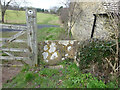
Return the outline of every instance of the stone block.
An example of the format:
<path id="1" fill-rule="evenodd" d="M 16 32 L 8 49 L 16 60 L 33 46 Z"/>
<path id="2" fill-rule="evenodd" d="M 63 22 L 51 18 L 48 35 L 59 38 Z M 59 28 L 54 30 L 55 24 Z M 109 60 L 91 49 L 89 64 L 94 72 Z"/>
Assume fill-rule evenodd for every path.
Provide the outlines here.
<path id="1" fill-rule="evenodd" d="M 67 59 L 68 58 L 72 59 L 76 59 L 77 49 L 78 45 L 78 41 L 74 40 L 56 40 L 54 41 L 50 40 L 52 41 L 47 41 L 39 42 L 38 45 L 38 56 L 39 54 L 38 58 L 39 56 L 41 61 L 42 60 L 46 65 L 55 65 L 62 61 Z"/>

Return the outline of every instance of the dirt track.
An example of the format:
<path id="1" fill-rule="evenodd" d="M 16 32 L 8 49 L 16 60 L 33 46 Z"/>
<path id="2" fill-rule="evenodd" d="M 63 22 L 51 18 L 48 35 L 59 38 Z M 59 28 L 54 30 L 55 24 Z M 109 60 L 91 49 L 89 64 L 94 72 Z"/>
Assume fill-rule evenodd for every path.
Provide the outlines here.
<path id="1" fill-rule="evenodd" d="M 6 83 L 14 77 L 21 71 L 22 67 L 15 67 L 11 66 L 13 67 L 2 67 L 2 82 L 3 84 Z M 22 63 L 17 61 L 13 61 L 13 62 L 6 63 L 6 64 L 11 65 L 22 65 Z"/>

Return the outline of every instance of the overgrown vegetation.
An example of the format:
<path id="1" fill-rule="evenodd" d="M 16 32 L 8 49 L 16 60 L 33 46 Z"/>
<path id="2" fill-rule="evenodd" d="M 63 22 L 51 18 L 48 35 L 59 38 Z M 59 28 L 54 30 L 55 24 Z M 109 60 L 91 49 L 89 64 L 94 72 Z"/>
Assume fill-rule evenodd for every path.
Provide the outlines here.
<path id="1" fill-rule="evenodd" d="M 7 83 L 2 86 L 5 88 L 117 88 L 117 86 L 113 83 L 111 82 L 106 84 L 102 81 L 98 79 L 99 78 L 93 76 L 92 74 L 88 73 L 84 73 L 84 74 L 80 72 L 78 67 L 77 67 L 75 63 L 71 62 L 68 60 L 65 61 L 61 63 L 64 67 L 64 69 L 58 69 L 60 70 L 54 69 L 44 68 L 44 66 L 37 67 L 33 67 L 25 66 L 19 74 Z"/>
<path id="2" fill-rule="evenodd" d="M 115 75 L 114 72 L 114 71 L 109 64 L 105 59 L 107 56 L 107 58 L 111 58 L 113 60 L 110 62 L 114 63 L 115 59 L 114 61 L 114 56 L 113 51 L 116 51 L 116 46 L 114 41 L 110 41 L 96 40 L 92 40 L 90 41 L 85 41 L 87 42 L 82 44 L 84 45 L 80 45 L 83 47 L 81 47 L 79 52 L 80 52 L 78 56 L 79 59 L 80 57 L 80 67 L 81 71 L 85 73 L 85 72 L 89 72 L 93 74 L 95 76 L 96 76 L 105 83 L 112 82 L 117 83 L 118 85 L 118 80 L 119 74 Z"/>
<path id="3" fill-rule="evenodd" d="M 97 63 L 98 61 L 98 64 L 102 64 L 103 60 L 101 59 L 105 59 L 104 58 L 109 56 L 112 55 L 112 51 L 110 50 L 110 46 L 115 42 L 109 41 L 102 41 L 95 39 L 97 40 L 92 40 L 85 43 L 84 42 L 82 46 L 81 44 L 82 47 L 78 49 L 80 49 L 79 53 L 80 51 L 78 58 L 80 55 L 80 60 L 81 60 L 80 64 L 82 64 L 81 67 L 82 68 L 83 68 L 87 67 L 93 63 Z"/>

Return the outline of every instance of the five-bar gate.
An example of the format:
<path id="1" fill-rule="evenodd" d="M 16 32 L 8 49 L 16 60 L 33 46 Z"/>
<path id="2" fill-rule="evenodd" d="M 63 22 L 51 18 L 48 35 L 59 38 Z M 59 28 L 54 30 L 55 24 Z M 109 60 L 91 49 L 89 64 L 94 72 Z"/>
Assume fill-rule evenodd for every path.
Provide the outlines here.
<path id="1" fill-rule="evenodd" d="M 1 55 L 0 58 L 2 60 L 20 60 L 27 61 L 28 64 L 33 65 L 37 65 L 37 44 L 36 33 L 37 29 L 36 16 L 36 10 L 32 8 L 27 8 L 26 11 L 26 26 L 14 25 L 0 24 L 0 28 L 1 27 L 5 29 L 11 29 L 18 30 L 18 33 L 15 34 L 9 38 L 0 38 L 0 41 L 2 41 L 2 43 L 0 43 L 0 50 L 2 51 L 2 55 L 3 53 L 7 55 L 5 56 Z M 17 43 L 25 43 L 27 44 L 27 48 L 21 48 L 17 47 L 19 48 L 13 48 L 15 47 L 11 48 L 5 47 L 3 46 L 8 45 L 11 43 L 14 43 L 12 42 Z M 27 53 L 28 56 L 27 57 L 25 56 L 26 57 L 21 56 L 21 57 L 18 55 L 16 56 L 11 53 L 12 52 L 17 52 L 15 53 L 20 52 Z M 18 39 L 19 37 L 23 37 L 21 36 L 25 34 L 28 37 L 25 39 Z M 13 44 L 16 45 L 18 44 Z"/>

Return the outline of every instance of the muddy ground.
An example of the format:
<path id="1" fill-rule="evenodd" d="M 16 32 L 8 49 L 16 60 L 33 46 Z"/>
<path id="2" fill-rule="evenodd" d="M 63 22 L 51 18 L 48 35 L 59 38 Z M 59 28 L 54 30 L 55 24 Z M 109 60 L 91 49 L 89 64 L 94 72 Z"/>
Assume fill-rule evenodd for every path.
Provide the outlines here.
<path id="1" fill-rule="evenodd" d="M 21 72 L 22 66 L 21 65 L 24 65 L 20 62 L 18 61 L 13 61 L 11 62 L 7 62 L 3 64 L 6 66 L 2 66 L 2 84 L 7 83 L 9 81 L 18 74 L 19 74 L 20 70 Z M 20 66 L 13 66 L 15 65 L 19 65 Z M 5 65 L 8 64 L 7 66 Z"/>

